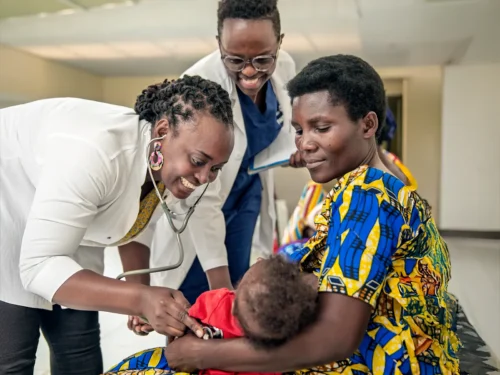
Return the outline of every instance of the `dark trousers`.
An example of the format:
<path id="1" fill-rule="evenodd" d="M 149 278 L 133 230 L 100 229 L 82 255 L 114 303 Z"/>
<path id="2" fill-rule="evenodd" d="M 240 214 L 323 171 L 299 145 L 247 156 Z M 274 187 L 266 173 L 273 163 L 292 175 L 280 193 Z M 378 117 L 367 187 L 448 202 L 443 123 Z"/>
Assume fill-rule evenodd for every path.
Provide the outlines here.
<path id="1" fill-rule="evenodd" d="M 52 311 L 24 307 L 10 304 L 0 301 L 0 375 L 33 375 L 37 348 L 41 329 L 50 349 L 51 375 L 97 375 L 103 372 L 102 356 L 100 346 L 100 332 L 98 312 L 79 311 L 68 309 L 62 309 L 57 304 Z"/>
<path id="2" fill-rule="evenodd" d="M 249 268 L 251 255 L 253 236 L 259 211 L 253 207 L 250 207 L 253 209 L 241 210 L 234 217 L 229 219 L 226 216 L 226 235 L 225 242 L 228 258 L 228 266 L 232 284 L 235 287 Z M 209 284 L 198 257 L 196 257 L 182 284 L 179 289 L 190 303 L 194 304 L 197 298 L 203 293 L 209 290 Z M 260 203 L 255 206 L 261 207 Z"/>

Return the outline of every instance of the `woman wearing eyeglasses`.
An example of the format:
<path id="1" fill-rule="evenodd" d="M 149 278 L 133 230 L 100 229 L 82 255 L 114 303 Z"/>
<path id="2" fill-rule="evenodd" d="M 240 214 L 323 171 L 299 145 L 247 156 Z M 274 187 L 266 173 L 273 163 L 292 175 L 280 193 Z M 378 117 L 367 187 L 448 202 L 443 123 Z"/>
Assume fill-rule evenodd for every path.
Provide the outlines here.
<path id="1" fill-rule="evenodd" d="M 280 49 L 283 37 L 281 33 L 280 18 L 276 0 L 221 0 L 218 7 L 218 36 L 219 50 L 205 57 L 185 72 L 185 74 L 196 74 L 216 82 L 229 92 L 232 101 L 235 127 L 235 148 L 228 163 L 221 173 L 221 189 L 209 188 L 204 199 L 199 204 L 183 237 L 186 252 L 183 265 L 177 270 L 151 276 L 155 284 L 179 288 L 192 304 L 202 292 L 211 288 L 232 287 L 241 277 L 249 267 L 254 231 L 259 241 L 255 244 L 271 253 L 273 245 L 273 230 L 275 221 L 273 172 L 267 166 L 286 163 L 298 167 L 301 162 L 295 154 L 294 133 L 290 125 L 291 113 L 290 101 L 284 86 L 295 74 L 295 63 L 289 55 Z M 175 262 L 175 255 L 170 258 L 168 249 L 175 245 L 175 238 L 166 231 L 157 231 L 152 250 L 154 266 Z M 260 214 L 260 226 L 256 225 Z"/>

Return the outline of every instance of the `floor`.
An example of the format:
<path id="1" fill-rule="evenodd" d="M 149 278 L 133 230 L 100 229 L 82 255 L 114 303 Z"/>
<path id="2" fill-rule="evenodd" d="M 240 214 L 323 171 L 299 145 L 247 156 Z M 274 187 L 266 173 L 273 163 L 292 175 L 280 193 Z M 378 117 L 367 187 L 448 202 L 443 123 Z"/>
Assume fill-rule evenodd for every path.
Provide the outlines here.
<path id="1" fill-rule="evenodd" d="M 453 278 L 449 287 L 451 291 L 457 295 L 470 321 L 475 327 L 478 332 L 488 344 L 495 355 L 500 359 L 500 241 L 457 239 L 448 239 L 453 269 Z M 104 360 L 104 367 L 108 368 L 125 357 L 137 351 L 152 347 L 164 345 L 164 337 L 153 333 L 146 337 L 137 337 L 126 328 L 126 317 L 107 313 L 101 313 L 102 345 Z M 39 347 L 35 371 L 35 375 L 50 375 L 48 349 L 43 339 Z M 121 272 L 121 267 L 117 251 L 106 250 L 106 275 L 113 277 Z"/>
<path id="2" fill-rule="evenodd" d="M 452 279 L 448 289 L 457 296 L 470 322 L 482 338 L 490 347 L 493 353 L 500 360 L 500 240 L 480 240 L 458 239 L 447 239 L 450 249 L 452 265 Z"/>

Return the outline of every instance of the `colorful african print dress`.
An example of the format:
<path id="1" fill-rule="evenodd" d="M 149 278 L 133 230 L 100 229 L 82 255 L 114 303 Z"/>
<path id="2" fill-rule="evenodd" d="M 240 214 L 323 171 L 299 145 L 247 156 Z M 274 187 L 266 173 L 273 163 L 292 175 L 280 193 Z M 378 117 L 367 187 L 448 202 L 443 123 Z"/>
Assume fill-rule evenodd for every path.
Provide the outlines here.
<path id="1" fill-rule="evenodd" d="M 169 368 L 164 352 L 164 347 L 155 348 L 136 353 L 120 362 L 120 363 L 114 366 L 107 372 L 103 375 L 163 375 L 176 373 Z"/>
<path id="2" fill-rule="evenodd" d="M 460 343 L 455 333 L 455 313 L 456 300 L 446 291 L 450 277 L 450 262 L 447 246 L 439 234 L 429 208 L 412 186 L 406 186 L 397 178 L 379 170 L 364 166 L 342 177 L 327 197 L 321 214 L 316 219 L 317 233 L 295 257 L 300 260 L 302 271 L 315 273 L 319 279 L 319 291 L 344 294 L 361 300 L 371 305 L 373 310 L 369 326 L 360 346 L 352 357 L 339 362 L 302 371 L 296 373 L 396 375 L 437 374 L 459 374 L 459 362 L 456 356 Z"/>

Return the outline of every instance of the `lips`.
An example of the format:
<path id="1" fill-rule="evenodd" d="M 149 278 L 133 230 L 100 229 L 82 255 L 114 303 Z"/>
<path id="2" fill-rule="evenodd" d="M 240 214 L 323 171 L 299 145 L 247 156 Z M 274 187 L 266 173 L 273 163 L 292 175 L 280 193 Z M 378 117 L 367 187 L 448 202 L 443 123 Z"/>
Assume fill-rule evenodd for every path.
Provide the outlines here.
<path id="1" fill-rule="evenodd" d="M 262 78 L 263 77 L 252 77 L 254 78 L 243 77 L 239 76 L 239 82 L 242 88 L 249 90 L 254 90 L 258 88 L 259 88 Z"/>
<path id="2" fill-rule="evenodd" d="M 308 160 L 307 159 L 306 164 L 307 169 L 311 170 L 316 168 L 320 166 L 326 160 Z"/>
<path id="3" fill-rule="evenodd" d="M 183 186 L 188 189 L 192 191 L 196 188 L 196 186 L 188 181 L 188 180 L 183 177 L 180 178 L 180 179 Z"/>

